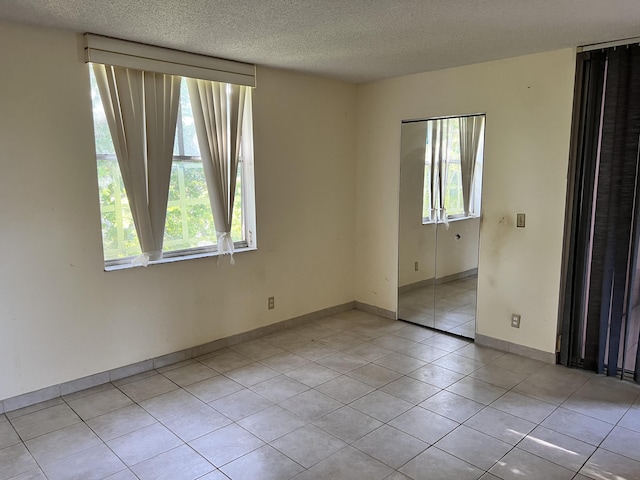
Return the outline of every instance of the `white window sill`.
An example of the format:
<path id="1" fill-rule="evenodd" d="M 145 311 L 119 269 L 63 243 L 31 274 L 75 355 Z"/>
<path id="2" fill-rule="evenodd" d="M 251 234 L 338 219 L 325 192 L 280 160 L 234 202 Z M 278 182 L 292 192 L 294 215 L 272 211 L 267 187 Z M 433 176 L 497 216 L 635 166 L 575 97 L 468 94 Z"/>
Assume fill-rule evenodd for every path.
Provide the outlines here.
<path id="1" fill-rule="evenodd" d="M 190 254 L 185 254 L 177 256 L 163 258 L 155 261 L 149 261 L 148 266 L 165 264 L 178 262 L 188 260 L 212 257 L 216 257 L 220 254 L 216 251 L 201 252 Z M 121 263 L 109 265 L 105 264 L 104 271 L 108 272 L 136 268 L 145 268 L 145 266 L 128 262 L 126 262 L 127 258 L 122 260 L 127 263 Z M 238 247 L 234 249 L 234 255 L 245 252 L 258 250 L 256 246 L 244 246 L 242 247 Z M 225 257 L 228 255 L 222 255 Z"/>
<path id="2" fill-rule="evenodd" d="M 459 221 L 475 219 L 479 218 L 480 217 L 475 215 L 471 215 L 469 216 L 459 216 L 449 217 L 448 219 L 448 223 L 456 222 Z M 443 221 L 429 220 L 425 221 L 423 218 L 422 224 L 425 225 L 438 224 L 442 224 L 446 223 Z"/>

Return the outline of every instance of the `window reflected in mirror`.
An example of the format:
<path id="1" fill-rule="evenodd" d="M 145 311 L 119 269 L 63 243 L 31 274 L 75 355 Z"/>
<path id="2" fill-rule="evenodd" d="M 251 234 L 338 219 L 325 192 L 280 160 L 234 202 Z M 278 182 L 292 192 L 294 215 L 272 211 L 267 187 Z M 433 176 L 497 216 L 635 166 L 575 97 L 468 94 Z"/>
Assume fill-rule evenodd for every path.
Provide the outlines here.
<path id="1" fill-rule="evenodd" d="M 484 146 L 484 114 L 471 116 L 426 120 L 426 133 L 423 203 L 423 223 L 436 221 L 443 222 L 453 218 L 480 217 L 481 184 Z"/>

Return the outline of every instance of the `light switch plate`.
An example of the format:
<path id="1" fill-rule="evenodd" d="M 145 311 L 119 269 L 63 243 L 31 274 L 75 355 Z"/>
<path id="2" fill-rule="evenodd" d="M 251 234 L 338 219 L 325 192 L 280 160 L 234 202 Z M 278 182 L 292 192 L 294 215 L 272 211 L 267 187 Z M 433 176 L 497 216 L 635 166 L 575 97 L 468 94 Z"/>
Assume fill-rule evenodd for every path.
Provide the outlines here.
<path id="1" fill-rule="evenodd" d="M 524 228 L 525 226 L 525 214 L 523 213 L 518 213 L 517 215 L 517 219 L 516 226 L 519 228 Z"/>

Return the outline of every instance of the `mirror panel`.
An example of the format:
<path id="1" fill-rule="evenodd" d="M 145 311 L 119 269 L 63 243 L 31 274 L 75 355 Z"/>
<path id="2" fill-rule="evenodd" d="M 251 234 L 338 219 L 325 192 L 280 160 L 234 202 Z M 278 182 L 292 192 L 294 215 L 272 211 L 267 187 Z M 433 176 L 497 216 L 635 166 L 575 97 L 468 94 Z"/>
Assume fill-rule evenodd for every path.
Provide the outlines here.
<path id="1" fill-rule="evenodd" d="M 435 328 L 441 330 L 474 339 L 475 332 L 476 295 L 479 233 L 480 218 L 468 218 L 449 222 L 448 228 L 442 224 L 438 226 L 436 242 L 437 246 L 436 267 Z"/>
<path id="2" fill-rule="evenodd" d="M 401 167 L 400 210 L 399 223 L 400 227 L 399 244 L 399 318 L 428 327 L 435 327 L 435 293 L 436 223 L 423 224 L 423 203 L 427 130 L 423 121 L 402 124 L 401 141 Z"/>
<path id="3" fill-rule="evenodd" d="M 399 211 L 399 270 L 398 315 L 400 319 L 470 338 L 475 337 L 476 295 L 484 137 L 484 115 L 465 116 L 402 122 Z"/>

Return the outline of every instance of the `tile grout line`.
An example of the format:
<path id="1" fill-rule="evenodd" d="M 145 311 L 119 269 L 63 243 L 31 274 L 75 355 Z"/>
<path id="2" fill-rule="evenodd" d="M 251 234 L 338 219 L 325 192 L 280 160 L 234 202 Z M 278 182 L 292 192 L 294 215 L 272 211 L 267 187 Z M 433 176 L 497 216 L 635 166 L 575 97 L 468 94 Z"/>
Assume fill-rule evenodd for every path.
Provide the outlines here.
<path id="1" fill-rule="evenodd" d="M 476 379 L 470 376 L 477 371 L 495 362 L 496 359 L 493 360 L 488 362 L 479 362 L 483 365 L 472 371 L 466 374 L 461 374 L 464 376 L 458 380 L 455 383 L 468 378 L 472 378 L 477 381 L 485 383 L 505 390 L 501 395 L 488 404 L 483 404 L 482 409 L 474 414 L 471 418 L 476 415 L 485 410 L 498 400 L 508 393 L 512 391 L 519 385 L 525 382 L 529 378 L 542 369 L 539 368 L 534 372 L 528 374 L 525 378 L 515 385 L 508 389 L 495 385 L 494 385 L 489 382 L 485 382 L 484 380 Z M 397 472 L 398 471 L 409 462 L 426 451 L 431 448 L 435 448 L 439 450 L 444 451 L 435 445 L 443 438 L 450 433 L 454 431 L 465 423 L 463 422 L 454 421 L 457 423 L 457 426 L 449 432 L 432 444 L 426 443 L 429 445 L 426 450 L 417 454 L 402 465 L 398 468 L 394 468 L 387 464 L 381 460 L 379 460 L 356 447 L 354 444 L 364 437 L 359 437 L 359 438 L 350 442 L 346 442 L 347 446 L 344 447 L 337 452 L 333 453 L 332 456 L 339 452 L 343 450 L 348 446 L 354 448 L 362 453 L 368 457 L 373 459 L 386 465 L 393 470 Z M 392 369 L 390 369 L 400 376 L 395 379 L 372 388 L 374 389 L 370 392 L 366 393 L 349 401 L 349 403 L 344 403 L 340 401 L 339 402 L 343 406 L 337 407 L 329 412 L 324 413 L 323 416 L 335 411 L 346 406 L 350 406 L 351 404 L 359 399 L 378 391 L 382 391 L 381 389 L 388 384 L 401 379 L 406 378 L 411 379 L 417 381 L 421 381 L 407 375 L 412 372 L 418 369 L 416 369 L 411 371 L 404 374 L 401 372 L 397 372 Z M 530 422 L 535 425 L 534 429 L 542 424 L 546 419 L 560 408 L 561 408 L 564 403 L 582 387 L 578 387 L 573 393 L 566 398 L 560 405 L 550 404 L 548 405 L 553 405 L 554 409 L 546 416 L 542 420 L 535 422 Z M 286 454 L 287 453 L 282 452 L 272 445 L 273 442 L 282 437 L 288 434 L 287 432 L 279 437 L 268 442 L 264 442 L 264 445 L 269 445 L 270 447 L 275 449 L 281 453 L 287 458 L 299 465 L 298 463 Z M 191 395 L 193 395 L 185 389 L 185 387 L 178 385 L 168 377 L 164 376 L 164 372 L 157 372 L 156 370 L 156 374 L 161 375 L 172 383 L 176 386 L 176 390 L 181 390 L 185 391 Z M 205 364 L 201 361 L 196 359 L 195 361 L 211 369 L 216 372 L 221 376 L 222 376 L 233 381 L 233 379 L 225 374 L 229 372 L 219 372 Z M 503 458 L 510 452 L 511 452 L 521 444 L 522 442 L 529 434 L 527 434 L 514 445 L 512 445 L 510 449 L 502 458 Z M 270 368 L 262 362 L 267 359 L 272 357 L 267 357 L 261 360 L 254 360 L 253 358 L 247 357 L 252 361 L 251 365 L 255 364 L 264 366 Z M 144 410 L 144 408 L 137 402 L 127 395 L 116 385 L 111 384 L 115 388 L 128 398 L 129 398 L 134 402 L 132 403 L 136 405 Z M 388 420 L 378 427 L 369 433 L 365 434 L 365 436 L 379 429 L 383 426 L 388 425 L 393 419 L 398 417 L 404 413 L 404 412 Z M 457 395 L 459 395 L 453 392 L 449 392 L 447 388 L 454 384 L 449 385 L 444 387 L 434 386 L 434 387 L 440 389 L 436 394 L 443 392 L 447 392 Z M 451 370 L 445 366 L 441 366 L 433 363 L 439 359 L 436 359 L 430 362 L 426 362 L 425 365 L 434 365 L 451 371 L 457 373 L 461 373 L 454 370 Z M 393 332 L 387 332 L 378 337 L 371 339 L 367 339 L 366 343 L 373 345 L 377 345 L 371 342 L 375 340 L 375 338 L 379 338 L 383 336 L 389 335 L 393 335 Z M 447 351 L 446 355 L 439 358 L 443 358 L 447 356 L 454 355 L 459 350 L 467 346 L 463 346 L 453 350 L 454 351 Z M 241 385 L 243 388 L 243 390 L 248 390 L 260 396 L 260 394 L 252 390 L 253 386 L 257 385 L 257 383 L 250 386 Z M 334 370 L 338 377 L 334 378 L 338 378 L 342 376 L 346 376 L 350 378 L 348 374 L 353 370 L 348 371 L 344 373 L 340 372 L 341 371 Z M 541 457 L 536 454 L 530 454 L 536 457 L 564 468 L 567 468 L 550 460 L 548 460 L 543 457 Z M 536 401 L 544 403 L 548 403 L 534 397 L 530 397 L 524 393 L 514 392 Z M 250 431 L 245 429 L 242 425 L 238 424 L 238 420 L 231 420 L 231 424 L 234 424 L 253 435 Z M 227 465 L 227 464 L 237 460 L 256 451 L 258 449 L 255 449 L 250 452 L 247 452 L 237 459 L 232 460 L 229 462 L 221 466 Z M 201 454 L 196 450 L 187 442 L 183 442 L 181 438 L 181 445 L 187 445 L 200 456 L 203 458 Z M 329 380 L 322 383 L 309 388 L 305 391 L 313 390 L 319 392 L 315 389 L 322 385 L 331 381 Z M 632 409 L 632 407 L 628 407 L 615 425 L 613 425 L 614 429 L 621 420 L 623 416 Z M 381 366 L 376 364 L 376 360 L 368 360 L 366 364 L 362 366 L 362 367 L 372 365 Z M 67 399 L 62 398 L 62 400 L 76 415 L 77 413 L 69 403 Z M 419 406 L 421 402 L 416 403 L 410 402 L 412 406 L 409 410 L 418 407 L 422 408 L 428 411 L 430 410 L 424 408 Z M 337 353 L 342 353 L 348 355 L 344 350 L 345 346 L 342 346 L 340 350 L 339 348 L 336 353 L 330 354 L 326 356 L 334 355 Z M 604 440 L 604 438 L 585 462 L 585 465 L 591 457 L 597 450 L 600 446 Z M 277 374 L 275 378 L 282 376 L 286 376 L 285 373 L 287 372 L 281 372 L 276 369 Z M 304 426 L 313 425 L 314 420 L 308 421 L 301 419 L 305 422 Z M 156 421 L 156 423 L 163 425 L 162 421 L 156 417 L 153 416 L 153 414 L 149 413 Z M 322 358 L 326 358 L 325 356 L 314 361 L 310 361 L 310 363 L 318 365 L 323 365 L 319 363 L 318 364 L 318 360 L 322 360 Z M 393 355 L 397 353 L 404 355 L 408 354 L 397 351 L 393 351 L 393 352 L 386 355 L 387 356 Z M 106 445 L 106 442 L 100 438 L 94 430 L 89 427 L 93 433 L 97 435 L 101 442 Z M 502 412 L 520 419 L 527 420 L 523 418 L 512 414 L 508 412 Z M 466 463 L 470 464 L 469 462 L 454 455 L 447 452 L 445 452 L 457 458 Z M 478 468 L 484 472 L 488 472 L 493 466 L 488 469 L 484 469 L 479 467 Z M 301 468 L 303 468 L 303 471 L 311 469 L 313 467 L 305 468 L 304 466 L 300 465 Z M 273 406 L 279 406 L 281 402 L 273 402 Z M 148 399 L 154 398 L 160 395 L 165 394 L 163 393 L 152 396 Z M 84 419 L 80 418 L 81 422 L 88 426 L 88 425 Z M 210 407 L 216 409 L 208 402 L 203 402 Z M 112 451 L 108 445 L 107 445 L 110 451 L 119 458 L 116 453 Z M 330 457 L 331 455 L 323 460 L 321 460 L 314 465 L 314 466 Z M 289 412 L 293 415 L 297 417 L 295 418 L 300 418 L 293 412 Z M 294 353 L 286 348 L 283 349 L 290 353 Z M 324 431 L 329 435 L 334 436 L 329 432 L 322 429 Z M 609 434 L 610 435 L 613 429 L 605 436 L 605 440 Z M 219 398 L 224 398 L 233 394 L 230 394 Z M 470 357 L 469 360 L 478 361 Z M 332 370 L 333 370 L 331 367 L 324 367 Z M 389 394 L 397 398 L 401 398 L 391 394 Z M 361 411 L 365 415 L 369 415 L 366 413 Z M 126 468 L 130 470 L 131 468 L 127 466 Z M 240 355 L 243 355 L 239 352 L 236 352 Z M 466 397 L 462 396 L 462 398 L 466 398 L 472 400 Z M 219 468 L 213 465 L 215 469 Z M 322 343 L 322 341 L 320 338 L 319 342 Z M 592 418 L 599 420 L 594 417 L 589 417 Z M 144 378 L 139 380 L 140 381 L 144 380 Z M 35 412 L 29 412 L 34 413 L 38 411 L 37 409 Z M 162 455 L 161 453 L 155 456 Z M 494 465 L 499 462 L 499 459 Z M 100 393 L 101 392 L 97 392 L 96 395 Z M 408 433 L 406 434 L 412 436 L 412 435 Z M 156 458 L 154 456 L 149 458 Z M 338 333 L 342 333 L 340 330 Z M 419 369 L 424 367 L 418 367 Z M 106 414 L 111 412 L 105 412 Z M 19 416 L 14 418 L 20 418 Z M 415 342 L 418 343 L 423 343 L 421 342 Z M 385 367 L 380 366 L 384 369 Z M 586 384 L 589 380 L 584 383 Z M 272 408 L 270 407 L 264 407 L 267 408 Z M 397 338 L 402 338 L 401 336 Z M 383 356 L 379 358 L 384 358 Z M 411 358 L 416 358 L 415 356 Z M 243 366 L 239 368 L 244 368 Z M 233 371 L 232 369 L 228 371 Z M 636 400 L 637 398 L 639 396 L 636 396 Z M 81 396 L 77 398 L 82 398 Z M 579 413 L 578 411 L 574 413 Z M 469 428 L 474 428 L 470 427 L 466 426 Z M 412 438 L 417 438 L 416 436 Z M 173 448 L 178 448 L 177 446 Z M 257 448 L 262 448 L 261 446 Z M 527 450 L 522 450 L 525 452 Z M 222 415 L 225 415 L 220 412 Z M 496 409 L 500 411 L 500 409 Z M 436 412 L 432 412 L 436 414 Z M 433 347 L 436 348 L 438 347 Z M 410 356 L 412 355 L 407 355 Z M 467 358 L 469 357 L 464 357 Z M 262 382 L 257 382 L 260 383 Z M 426 397 L 429 398 L 431 397 Z M 494 408 L 496 407 L 491 407 Z M 376 417 L 371 417 L 374 418 Z M 607 423 L 609 422 L 604 422 Z M 224 427 L 219 427 L 222 428 Z M 620 427 L 623 428 L 625 427 Z M 293 432 L 288 432 L 291 433 Z M 339 437 L 334 437 L 337 438 Z M 497 437 L 492 437 L 495 438 Z M 420 440 L 423 441 L 425 440 Z M 162 452 L 165 453 L 167 452 Z M 630 457 L 625 457 L 628 458 Z M 142 460 L 145 461 L 147 460 Z"/>

